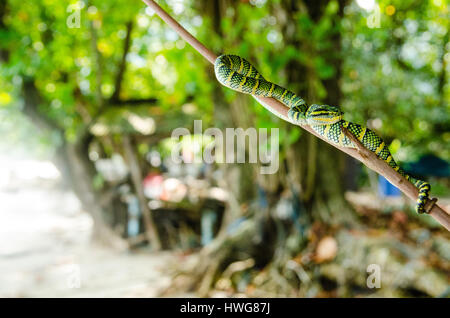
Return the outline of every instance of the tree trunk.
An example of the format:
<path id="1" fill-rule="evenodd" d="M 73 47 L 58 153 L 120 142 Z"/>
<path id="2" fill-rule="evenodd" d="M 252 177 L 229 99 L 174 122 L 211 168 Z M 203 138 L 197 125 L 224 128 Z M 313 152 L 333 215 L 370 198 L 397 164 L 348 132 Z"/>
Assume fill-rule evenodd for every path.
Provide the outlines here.
<path id="1" fill-rule="evenodd" d="M 96 242 L 122 250 L 128 247 L 125 241 L 116 233 L 112 229 L 105 221 L 106 215 L 110 213 L 112 209 L 107 205 L 111 202 L 106 202 L 102 205 L 102 194 L 98 191 L 94 189 L 92 181 L 95 174 L 95 168 L 88 156 L 87 143 L 80 142 L 73 144 L 66 144 L 61 148 L 62 159 L 59 154 L 58 166 L 67 171 L 70 176 L 70 183 L 75 193 L 81 202 L 84 210 L 90 214 L 93 220 L 94 225 L 92 238 Z"/>
<path id="2" fill-rule="evenodd" d="M 319 220 L 327 224 L 347 223 L 353 221 L 353 212 L 344 197 L 344 184 L 341 177 L 344 169 L 344 154 L 324 142 L 309 134 L 303 134 L 297 143 L 291 146 L 289 158 L 296 158 L 287 162 L 289 171 L 300 170 L 292 165 L 301 165 L 300 176 L 296 181 L 302 183 L 298 187 L 303 190 L 299 197 L 309 209 L 312 220 Z M 332 44 L 328 50 L 317 52 L 314 45 L 306 39 L 299 40 L 298 34 L 302 34 L 295 16 L 300 13 L 305 14 L 316 24 L 322 18 L 328 1 L 304 1 L 302 6 L 295 0 L 283 0 L 281 6 L 281 10 L 277 14 L 284 16 L 280 20 L 286 22 L 282 27 L 285 41 L 285 45 L 293 45 L 312 57 L 319 56 L 324 59 L 325 63 L 333 66 L 335 73 L 331 78 L 320 80 L 315 67 L 302 65 L 296 60 L 291 60 L 286 69 L 289 87 L 304 97 L 308 104 L 318 103 L 323 99 L 323 103 L 331 105 L 339 105 L 341 97 L 339 82 L 342 62 L 340 54 L 341 46 L 341 38 L 339 32 L 330 33 L 329 38 L 324 39 Z M 338 26 L 343 15 L 343 10 L 346 0 L 339 0 L 339 9 L 332 22 Z M 326 96 L 320 99 L 316 88 L 319 80 L 326 89 Z M 302 146 L 306 141 L 308 146 Z M 298 129 L 296 126 L 289 129 Z"/>
<path id="3" fill-rule="evenodd" d="M 220 236 L 225 233 L 226 229 L 232 221 L 241 216 L 241 205 L 243 201 L 247 201 L 251 199 L 254 193 L 254 186 L 253 182 L 241 182 L 246 180 L 250 181 L 253 180 L 253 170 L 249 168 L 249 164 L 242 164 L 237 163 L 233 164 L 224 164 L 220 166 L 223 176 L 220 186 L 224 188 L 228 191 L 229 197 L 228 204 L 225 209 L 223 219 L 219 233 Z M 239 115 L 233 112 L 233 107 L 226 102 L 221 85 L 216 85 L 213 90 L 214 116 L 214 127 L 221 129 L 225 133 L 226 128 L 242 127 L 247 128 L 235 118 L 243 118 L 242 114 L 245 113 L 245 109 L 241 111 Z M 213 31 L 217 37 L 222 38 L 223 34 L 221 27 L 221 18 L 224 14 L 223 10 L 227 8 L 227 0 L 212 0 L 202 4 L 198 10 L 211 19 Z M 209 74 L 212 81 L 216 81 L 214 73 L 209 67 Z M 232 104 L 240 103 L 239 97 Z"/>
<path id="4" fill-rule="evenodd" d="M 37 107 L 41 102 L 41 98 L 32 78 L 25 78 L 23 86 L 24 106 L 22 110 L 23 114 L 29 118 L 36 128 L 44 133 L 55 133 L 60 136 L 60 145 L 57 147 L 53 161 L 60 172 L 66 184 L 70 185 L 76 195 L 80 201 L 84 210 L 91 215 L 94 223 L 93 238 L 95 241 L 121 249 L 126 248 L 125 242 L 105 223 L 104 218 L 109 211 L 107 204 L 102 204 L 102 194 L 94 189 L 92 181 L 96 173 L 94 163 L 89 159 L 88 148 L 91 140 L 93 137 L 88 131 L 81 135 L 76 142 L 72 143 L 65 141 L 63 129 L 57 123 L 38 111 Z"/>
<path id="5" fill-rule="evenodd" d="M 124 134 L 123 139 L 123 143 L 125 155 L 130 170 L 132 182 L 138 198 L 144 221 L 145 232 L 149 242 L 152 246 L 153 250 L 161 250 L 161 243 L 154 220 L 149 207 L 147 203 L 147 200 L 144 194 L 143 186 L 142 173 L 137 156 L 136 157 L 135 151 L 130 136 Z"/>

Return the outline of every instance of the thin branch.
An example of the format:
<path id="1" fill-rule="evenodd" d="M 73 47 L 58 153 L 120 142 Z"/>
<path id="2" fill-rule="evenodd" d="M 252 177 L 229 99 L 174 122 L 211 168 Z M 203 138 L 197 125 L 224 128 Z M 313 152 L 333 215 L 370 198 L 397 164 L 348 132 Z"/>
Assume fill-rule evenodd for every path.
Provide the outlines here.
<path id="1" fill-rule="evenodd" d="M 153 97 L 148 97 L 150 98 L 134 98 L 123 100 L 117 99 L 113 99 L 108 102 L 108 106 L 124 106 L 128 105 L 130 106 L 147 105 L 156 106 L 158 103 L 158 99 Z"/>
<path id="2" fill-rule="evenodd" d="M 186 41 L 191 45 L 210 62 L 211 62 L 213 65 L 216 59 L 218 57 L 208 49 L 202 44 L 186 30 L 176 21 L 169 15 L 157 4 L 152 0 L 143 0 L 150 8 L 154 10 L 159 17 L 171 27 Z"/>
<path id="3" fill-rule="evenodd" d="M 104 105 L 104 100 L 102 95 L 101 88 L 103 77 L 103 63 L 102 56 L 98 48 L 98 42 L 97 33 L 93 21 L 90 21 L 91 44 L 91 47 L 94 53 L 96 60 L 96 67 L 97 65 L 96 74 L 96 102 L 98 105 L 100 110 Z"/>
<path id="4" fill-rule="evenodd" d="M 367 149 L 351 134 L 347 130 L 347 135 L 355 144 L 358 148 L 357 149 L 337 146 L 316 133 L 310 126 L 304 125 L 298 125 L 302 128 L 321 139 L 358 160 L 368 167 L 383 176 L 410 198 L 416 200 L 418 196 L 418 191 L 416 187 L 402 176 L 396 171 L 392 169 L 389 165 Z M 208 49 L 188 32 L 177 22 L 170 16 L 157 4 L 152 0 L 142 0 L 152 9 L 171 27 L 184 39 L 190 44 L 211 63 L 214 64 L 217 56 Z M 293 124 L 295 124 L 287 117 L 288 107 L 272 98 L 260 97 L 252 96 L 264 107 L 269 111 L 280 118 Z M 426 207 L 430 211 L 427 213 L 431 216 L 450 232 L 450 217 L 449 213 L 441 208 L 433 199 Z"/>
<path id="5" fill-rule="evenodd" d="M 112 107 L 121 108 L 119 107 L 137 106 L 144 105 L 148 107 L 151 106 L 158 106 L 158 99 L 151 97 L 149 98 L 145 98 L 139 99 L 141 98 L 122 100 L 114 100 L 110 99 L 90 118 L 88 122 L 86 122 L 83 128 L 79 134 L 80 138 L 84 138 L 85 135 L 90 134 L 90 130 L 97 122 L 106 111 Z"/>
<path id="6" fill-rule="evenodd" d="M 444 96 L 445 96 L 444 91 L 444 89 L 446 85 L 447 66 L 446 51 L 447 43 L 449 42 L 449 38 L 450 34 L 449 28 L 447 28 L 447 32 L 443 38 L 441 49 L 441 54 L 440 58 L 442 66 L 441 67 L 441 71 L 439 75 L 438 89 L 438 93 L 442 100 L 443 104 L 444 105 L 445 105 Z"/>
<path id="7" fill-rule="evenodd" d="M 130 48 L 131 38 L 131 34 L 133 26 L 132 21 L 129 21 L 126 25 L 126 36 L 124 40 L 123 47 L 123 51 L 121 59 L 116 76 L 115 81 L 114 92 L 111 97 L 112 100 L 118 100 L 120 95 L 123 78 L 126 68 L 126 57 L 128 53 Z"/>

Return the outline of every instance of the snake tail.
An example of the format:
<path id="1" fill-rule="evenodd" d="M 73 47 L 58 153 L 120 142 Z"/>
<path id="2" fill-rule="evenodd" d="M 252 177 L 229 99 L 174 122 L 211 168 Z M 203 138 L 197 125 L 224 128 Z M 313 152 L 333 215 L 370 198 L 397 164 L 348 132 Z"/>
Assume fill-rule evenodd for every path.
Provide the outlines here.
<path id="1" fill-rule="evenodd" d="M 339 146 L 355 148 L 355 146 L 349 138 L 344 133 L 343 128 L 345 128 L 359 140 L 366 148 L 375 153 L 378 158 L 384 161 L 392 168 L 403 176 L 419 190 L 419 194 L 416 204 L 416 212 L 421 213 L 425 213 L 425 205 L 428 201 L 431 188 L 430 184 L 424 181 L 415 178 L 403 171 L 394 159 L 384 141 L 373 131 L 361 125 L 343 120 L 340 120 L 335 123 L 331 124 L 310 125 L 317 133 L 329 141 Z M 310 117 L 315 115 L 307 114 L 306 116 L 308 122 L 312 122 Z"/>

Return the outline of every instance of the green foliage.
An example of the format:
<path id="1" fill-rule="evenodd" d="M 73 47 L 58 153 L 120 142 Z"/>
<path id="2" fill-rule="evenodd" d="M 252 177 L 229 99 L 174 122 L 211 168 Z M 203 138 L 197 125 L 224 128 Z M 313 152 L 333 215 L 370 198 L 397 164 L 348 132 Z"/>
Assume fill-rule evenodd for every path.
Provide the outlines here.
<path id="1" fill-rule="evenodd" d="M 380 133 L 389 142 L 395 139 L 397 146 L 391 148 L 400 160 L 412 160 L 425 153 L 434 153 L 448 160 L 450 159 L 450 151 L 447 134 L 450 128 L 449 86 L 447 80 L 444 86 L 438 82 L 440 78 L 448 79 L 448 68 L 444 68 L 444 60 L 448 61 L 448 7 L 444 1 L 379 1 L 381 19 L 379 27 L 371 28 L 367 26 L 367 19 L 369 15 L 354 4 L 346 7 L 346 17 L 343 23 L 343 47 L 345 58 L 345 64 L 342 88 L 346 96 L 343 106 L 348 119 L 360 122 L 366 122 Z"/>
<path id="2" fill-rule="evenodd" d="M 341 25 L 334 22 L 339 8 L 338 1 L 329 1 L 320 19 L 316 21 L 302 8 L 295 15 L 298 32 L 292 35 L 289 26 L 285 25 L 279 9 L 284 1 L 242 1 L 229 4 L 221 18 L 222 38 L 212 32 L 213 22 L 196 1 L 159 1 L 170 12 L 192 33 L 217 52 L 235 53 L 246 57 L 256 65 L 264 76 L 293 90 L 304 89 L 303 82 L 289 83 L 285 70 L 293 59 L 305 67 L 315 71 L 316 78 L 307 80 L 312 81 L 317 99 L 308 103 L 319 102 L 325 98 L 328 90 L 324 81 L 339 75 L 336 66 L 330 63 L 329 55 L 341 55 L 344 65 L 341 81 L 344 97 L 341 103 L 346 119 L 367 124 L 381 134 L 388 143 L 395 141 L 391 148 L 402 161 L 430 152 L 450 160 L 449 103 L 448 67 L 449 63 L 448 26 L 448 5 L 443 1 L 378 1 L 380 12 L 380 28 L 369 28 L 367 21 L 374 12 L 362 9 L 353 1 L 344 8 L 344 19 Z M 202 119 L 209 125 L 214 125 L 212 90 L 218 84 L 211 80 L 210 65 L 139 1 L 70 1 L 42 0 L 32 4 L 16 0 L 9 0 L 4 20 L 6 29 L 0 30 L 0 45 L 11 53 L 8 62 L 2 64 L 0 72 L 0 115 L 8 120 L 2 120 L 1 129 L 17 135 L 11 124 L 15 120 L 9 115 L 21 109 L 20 87 L 25 76 L 33 78 L 44 100 L 38 109 L 61 127 L 67 140 L 75 140 L 85 123 L 80 110 L 80 102 L 87 113 L 94 116 L 99 109 L 97 92 L 106 100 L 113 94 L 117 69 L 121 59 L 127 23 L 132 22 L 132 40 L 120 95 L 121 99 L 155 97 L 158 101 L 157 114 L 163 118 L 186 115 L 184 105 L 189 104 L 189 115 Z M 249 104 L 259 127 L 278 127 L 282 122 L 249 98 Z M 128 131 L 129 125 L 123 118 L 124 112 L 111 110 L 105 113 L 99 122 L 118 126 L 116 132 Z M 69 4 L 81 4 L 79 28 L 68 28 Z M 342 52 L 335 52 L 330 39 L 340 31 L 342 39 Z M 300 131 L 294 130 L 287 137 L 290 143 L 300 138 Z M 229 102 L 237 94 L 224 88 L 224 94 Z M 147 116 L 154 116 L 150 111 L 132 110 Z M 55 140 L 51 136 L 45 144 L 52 144 Z M 102 82 L 97 83 L 100 69 Z"/>

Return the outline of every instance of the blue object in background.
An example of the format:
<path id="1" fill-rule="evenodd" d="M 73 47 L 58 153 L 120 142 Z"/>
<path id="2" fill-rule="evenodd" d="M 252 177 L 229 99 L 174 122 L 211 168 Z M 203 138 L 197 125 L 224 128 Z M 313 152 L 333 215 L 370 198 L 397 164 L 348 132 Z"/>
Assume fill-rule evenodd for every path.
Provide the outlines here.
<path id="1" fill-rule="evenodd" d="M 201 219 L 201 243 L 203 246 L 207 245 L 213 240 L 214 236 L 214 227 L 217 217 L 215 212 L 211 210 L 207 210 L 202 214 Z"/>
<path id="2" fill-rule="evenodd" d="M 378 176 L 378 191 L 380 196 L 384 197 L 388 196 L 392 196 L 397 197 L 401 195 L 401 193 L 399 189 L 390 183 L 387 179 L 382 176 Z"/>
<path id="3" fill-rule="evenodd" d="M 139 220 L 140 212 L 139 201 L 137 197 L 133 195 L 129 197 L 128 204 L 128 215 L 127 231 L 128 237 L 134 237 L 138 235 L 139 233 Z"/>
<path id="4" fill-rule="evenodd" d="M 232 234 L 236 232 L 240 226 L 246 219 L 245 217 L 241 217 L 235 220 L 230 224 L 229 224 L 227 228 L 227 232 L 228 234 Z"/>
<path id="5" fill-rule="evenodd" d="M 421 157 L 418 161 L 414 162 L 404 163 L 403 166 L 403 170 L 408 173 L 420 178 L 433 177 L 438 177 L 443 178 L 450 177 L 450 163 L 436 156 L 430 154 Z"/>

